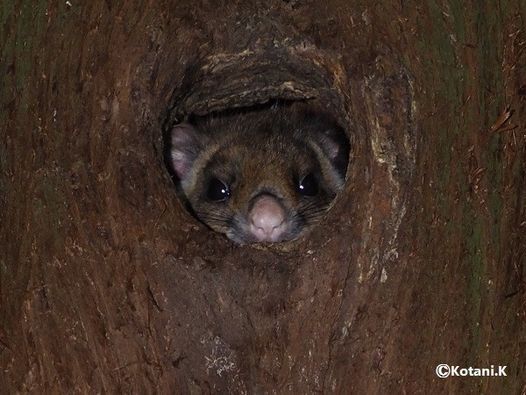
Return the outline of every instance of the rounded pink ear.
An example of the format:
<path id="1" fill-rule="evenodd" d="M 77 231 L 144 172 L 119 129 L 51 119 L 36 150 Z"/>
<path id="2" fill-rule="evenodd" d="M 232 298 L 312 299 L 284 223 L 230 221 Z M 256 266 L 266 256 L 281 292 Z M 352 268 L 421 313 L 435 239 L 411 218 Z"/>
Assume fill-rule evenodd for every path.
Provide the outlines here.
<path id="1" fill-rule="evenodd" d="M 330 161 L 333 167 L 343 179 L 345 176 L 349 159 L 348 157 L 349 153 L 349 142 L 343 132 L 335 129 L 320 129 L 324 132 L 315 132 L 311 134 L 314 138 L 315 143 L 321 150 L 326 159 Z"/>
<path id="2" fill-rule="evenodd" d="M 314 140 L 319 147 L 321 148 L 322 152 L 326 155 L 328 159 L 332 161 L 336 159 L 340 153 L 341 147 L 338 141 L 330 135 L 330 130 L 325 132 L 317 132 L 313 133 Z"/>
<path id="3" fill-rule="evenodd" d="M 171 134 L 171 160 L 173 168 L 180 180 L 184 180 L 188 175 L 202 147 L 197 130 L 191 125 L 187 123 L 181 123 L 173 127 Z"/>
<path id="4" fill-rule="evenodd" d="M 337 157 L 340 152 L 340 147 L 338 143 L 331 137 L 326 134 L 324 134 L 320 140 L 324 150 L 329 158 L 333 160 Z"/>

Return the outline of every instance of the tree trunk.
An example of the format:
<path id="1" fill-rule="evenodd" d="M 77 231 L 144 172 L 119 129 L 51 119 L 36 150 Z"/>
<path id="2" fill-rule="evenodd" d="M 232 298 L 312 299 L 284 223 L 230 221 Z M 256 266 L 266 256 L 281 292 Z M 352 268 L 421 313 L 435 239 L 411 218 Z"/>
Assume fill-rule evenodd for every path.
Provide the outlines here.
<path id="1" fill-rule="evenodd" d="M 524 267 L 526 256 L 526 9 L 522 0 L 474 2 L 332 1 L 207 2 L 75 1 L 60 2 L 4 1 L 0 8 L 0 224 L 0 387 L 3 393 L 296 393 L 526 393 L 526 303 Z M 308 235 L 296 242 L 267 246 L 236 246 L 196 221 L 179 202 L 163 157 L 163 130 L 187 114 L 261 103 L 273 97 L 310 100 L 331 109 L 347 128 L 352 147 L 346 187 L 323 222 Z M 507 377 L 437 377 L 434 369 L 440 363 L 477 368 L 506 365 Z"/>

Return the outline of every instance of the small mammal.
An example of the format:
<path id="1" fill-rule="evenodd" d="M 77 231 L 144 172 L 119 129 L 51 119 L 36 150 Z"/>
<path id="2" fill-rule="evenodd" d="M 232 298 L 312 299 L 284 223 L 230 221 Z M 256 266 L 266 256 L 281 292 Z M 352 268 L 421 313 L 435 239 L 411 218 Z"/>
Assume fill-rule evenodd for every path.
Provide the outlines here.
<path id="1" fill-rule="evenodd" d="M 298 237 L 320 220 L 344 184 L 349 152 L 349 143 L 340 127 L 326 115 L 308 110 L 303 103 L 288 105 L 274 105 L 270 107 L 193 118 L 188 122 L 177 124 L 171 130 L 170 160 L 179 182 L 179 186 L 191 209 L 199 219 L 213 229 L 224 234 L 238 244 L 258 242 L 276 242 L 292 240 Z"/>

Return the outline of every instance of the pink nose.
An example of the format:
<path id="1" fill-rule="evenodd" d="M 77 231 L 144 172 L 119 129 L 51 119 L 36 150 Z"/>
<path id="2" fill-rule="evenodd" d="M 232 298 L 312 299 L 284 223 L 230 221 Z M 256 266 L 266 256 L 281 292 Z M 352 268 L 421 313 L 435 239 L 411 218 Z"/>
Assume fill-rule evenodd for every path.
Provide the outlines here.
<path id="1" fill-rule="evenodd" d="M 273 196 L 263 195 L 256 200 L 249 214 L 250 228 L 250 232 L 255 236 L 258 241 L 278 241 L 286 229 L 285 218 L 285 213 L 281 205 Z"/>

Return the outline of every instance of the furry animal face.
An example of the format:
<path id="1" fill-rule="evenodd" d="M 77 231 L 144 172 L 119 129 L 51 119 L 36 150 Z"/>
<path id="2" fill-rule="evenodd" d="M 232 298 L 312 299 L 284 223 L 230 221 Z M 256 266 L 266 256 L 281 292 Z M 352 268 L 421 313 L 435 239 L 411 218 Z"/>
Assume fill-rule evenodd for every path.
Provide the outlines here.
<path id="1" fill-rule="evenodd" d="M 284 108 L 250 113 L 242 113 L 218 117 L 208 117 L 189 123 L 177 124 L 172 130 L 171 158 L 174 171 L 179 179 L 181 189 L 191 209 L 200 220 L 216 231 L 226 234 L 230 239 L 240 244 L 256 242 L 277 242 L 295 239 L 320 220 L 343 185 L 348 156 L 348 145 L 342 141 L 336 126 L 325 118 Z"/>

